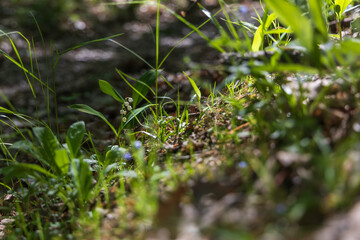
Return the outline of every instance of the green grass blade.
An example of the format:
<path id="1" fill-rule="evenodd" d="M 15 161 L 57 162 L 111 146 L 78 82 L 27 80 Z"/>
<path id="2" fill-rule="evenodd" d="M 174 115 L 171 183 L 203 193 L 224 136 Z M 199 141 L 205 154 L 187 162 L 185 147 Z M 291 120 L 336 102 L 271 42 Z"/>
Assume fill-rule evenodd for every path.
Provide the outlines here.
<path id="1" fill-rule="evenodd" d="M 133 51 L 122 44 L 112 39 L 110 39 L 108 40 L 123 48 L 135 56 L 142 61 L 152 69 L 156 69 L 154 67 L 143 58 L 139 55 Z"/>
<path id="2" fill-rule="evenodd" d="M 236 41 L 240 43 L 240 41 L 241 41 L 239 36 L 231 20 L 227 10 L 226 10 L 224 6 L 225 2 L 223 0 L 219 0 L 219 3 L 227 21 L 226 22 L 228 27 L 230 31 L 230 32 L 236 40 Z"/>
<path id="3" fill-rule="evenodd" d="M 112 38 L 114 38 L 122 35 L 122 33 L 118 34 L 116 34 L 108 37 L 92 40 L 85 42 L 81 43 L 77 45 L 67 49 L 59 53 L 60 56 L 66 54 L 66 53 L 74 50 L 81 47 L 89 45 L 93 43 L 99 42 L 111 39 Z"/>
<path id="4" fill-rule="evenodd" d="M 189 80 L 196 94 L 199 101 L 200 101 L 201 97 L 201 93 L 194 80 L 188 76 L 185 72 L 183 72 Z"/>
<path id="5" fill-rule="evenodd" d="M 6 188 L 10 190 L 12 190 L 12 188 L 5 184 L 1 182 L 0 181 L 0 185 L 5 187 Z"/>
<path id="6" fill-rule="evenodd" d="M 144 95 L 128 82 L 123 74 L 120 70 L 116 69 L 117 72 L 123 80 L 127 83 L 130 88 L 132 88 L 133 92 L 133 97 L 134 98 L 134 96 L 136 96 L 136 102 L 135 99 L 132 100 L 134 100 L 133 103 L 134 109 L 136 106 L 141 100 L 138 96 L 139 96 L 143 99 L 147 101 L 147 102 L 151 104 L 151 100 L 150 102 Z M 135 94 L 136 92 L 136 95 L 134 95 Z"/>
<path id="7" fill-rule="evenodd" d="M 323 40 L 327 40 L 328 32 L 326 27 L 326 23 L 322 13 L 323 1 L 315 0 L 310 0 L 308 1 L 309 7 L 309 9 L 314 23 L 317 28 L 322 35 L 322 37 L 325 39 Z"/>
<path id="8" fill-rule="evenodd" d="M 217 50 L 222 53 L 225 53 L 226 51 L 218 45 L 216 44 L 210 39 L 201 31 L 200 31 L 198 27 L 195 26 L 182 17 L 172 10 L 166 6 L 165 5 L 161 5 L 163 8 L 173 15 L 179 20 L 185 24 L 187 26 L 193 30 L 201 37 L 206 41 L 213 47 Z"/>
<path id="9" fill-rule="evenodd" d="M 116 135 L 117 136 L 118 136 L 116 131 L 112 124 L 106 119 L 104 115 L 90 107 L 90 106 L 83 104 L 75 104 L 68 107 L 70 108 L 82 112 L 96 116 L 102 119 L 111 129 Z"/>
<path id="10" fill-rule="evenodd" d="M 127 125 L 135 118 L 137 119 L 137 115 L 138 115 L 148 108 L 157 105 L 155 104 L 148 104 L 146 105 L 141 107 L 134 110 L 130 112 L 129 113 L 127 119 L 127 120 L 123 126 L 124 128 Z"/>
<path id="11" fill-rule="evenodd" d="M 52 178 L 56 178 L 56 176 L 40 166 L 35 164 L 20 163 L 16 163 L 12 165 L 1 169 L 0 168 L 0 172 L 5 175 L 5 180 L 8 179 L 16 177 L 28 177 L 28 175 L 31 175 L 36 177 L 36 173 L 40 173 L 48 177 Z"/>
<path id="12" fill-rule="evenodd" d="M 37 77 L 27 69 L 20 63 L 15 60 L 15 59 L 10 56 L 5 52 L 0 49 L 0 53 L 9 60 L 21 69 L 27 74 L 28 74 L 32 77 L 36 79 L 39 83 L 45 87 L 53 93 L 54 93 L 54 90 L 52 89 L 46 84 Z M 30 81 L 27 76 L 28 81 L 30 82 Z"/>
<path id="13" fill-rule="evenodd" d="M 179 44 L 187 38 L 193 33 L 197 31 L 195 29 L 193 30 L 176 43 L 174 47 L 168 52 L 161 62 L 158 67 L 161 68 L 161 67 L 166 60 L 173 51 L 177 48 Z M 209 19 L 207 20 L 197 27 L 195 28 L 198 30 L 211 20 L 212 19 Z M 221 10 L 220 10 L 215 14 L 214 15 L 214 16 L 218 14 Z"/>

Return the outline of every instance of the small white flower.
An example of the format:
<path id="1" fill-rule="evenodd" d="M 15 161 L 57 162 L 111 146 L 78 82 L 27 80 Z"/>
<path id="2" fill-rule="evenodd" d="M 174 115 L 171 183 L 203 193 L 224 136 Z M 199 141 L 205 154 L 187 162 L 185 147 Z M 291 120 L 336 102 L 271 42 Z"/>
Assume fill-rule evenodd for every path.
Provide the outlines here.
<path id="1" fill-rule="evenodd" d="M 131 106 L 127 106 L 127 108 L 129 111 L 133 109 L 132 108 Z"/>
<path id="2" fill-rule="evenodd" d="M 134 101 L 133 100 L 132 98 L 128 98 L 128 102 L 130 103 Z"/>
<path id="3" fill-rule="evenodd" d="M 126 102 L 124 103 L 126 107 L 130 106 L 129 102 Z"/>
<path id="4" fill-rule="evenodd" d="M 126 113 L 124 110 L 120 110 L 120 114 L 123 115 Z"/>
<path id="5" fill-rule="evenodd" d="M 123 117 L 122 120 L 124 122 L 126 122 L 127 118 L 126 120 L 126 117 Z"/>

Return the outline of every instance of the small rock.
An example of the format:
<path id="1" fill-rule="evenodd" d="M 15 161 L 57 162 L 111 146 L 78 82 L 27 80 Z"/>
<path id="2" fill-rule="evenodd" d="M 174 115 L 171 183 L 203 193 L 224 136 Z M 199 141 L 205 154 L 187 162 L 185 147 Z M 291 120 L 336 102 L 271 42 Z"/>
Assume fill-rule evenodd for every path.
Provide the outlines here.
<path id="1" fill-rule="evenodd" d="M 4 219 L 2 219 L 0 223 L 1 225 L 5 225 L 13 223 L 15 220 L 16 219 L 6 218 Z"/>

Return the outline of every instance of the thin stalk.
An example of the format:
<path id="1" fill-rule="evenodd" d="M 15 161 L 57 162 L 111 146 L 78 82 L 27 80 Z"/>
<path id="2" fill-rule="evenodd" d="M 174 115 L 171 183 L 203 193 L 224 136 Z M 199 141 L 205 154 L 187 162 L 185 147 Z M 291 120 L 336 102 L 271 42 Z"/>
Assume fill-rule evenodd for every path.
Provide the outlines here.
<path id="1" fill-rule="evenodd" d="M 338 19 L 338 26 L 339 30 L 338 28 L 339 32 L 340 40 L 341 42 L 343 40 L 342 31 L 341 23 L 341 19 Z"/>
<path id="2" fill-rule="evenodd" d="M 155 63 L 156 69 L 156 73 L 155 78 L 156 76 L 155 83 L 155 94 L 156 92 L 155 99 L 155 113 L 156 111 L 155 118 L 155 122 L 157 122 L 158 114 L 158 97 L 157 99 L 158 93 L 158 79 L 159 61 L 159 44 L 160 18 L 160 0 L 157 0 L 157 11 L 156 30 L 156 65 Z"/>

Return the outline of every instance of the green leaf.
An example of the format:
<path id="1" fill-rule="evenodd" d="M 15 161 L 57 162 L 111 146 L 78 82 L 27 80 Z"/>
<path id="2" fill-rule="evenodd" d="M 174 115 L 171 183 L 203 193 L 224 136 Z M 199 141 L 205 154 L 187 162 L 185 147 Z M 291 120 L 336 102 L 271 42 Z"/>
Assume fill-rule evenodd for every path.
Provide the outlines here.
<path id="1" fill-rule="evenodd" d="M 150 89 L 154 84 L 156 80 L 157 75 L 156 70 L 150 70 L 148 71 L 139 78 L 134 87 L 137 91 L 133 91 L 132 97 L 133 99 L 133 108 L 137 108 L 136 107 L 141 101 L 143 97 L 141 96 L 144 96 L 144 98 L 149 91 L 149 87 Z"/>
<path id="2" fill-rule="evenodd" d="M 335 7 L 338 6 L 339 6 L 338 16 L 339 15 L 341 18 L 343 14 L 349 4 L 352 3 L 353 0 L 335 0 Z"/>
<path id="3" fill-rule="evenodd" d="M 35 144 L 26 140 L 22 140 L 17 142 L 16 142 L 10 146 L 10 149 L 17 149 L 22 151 L 32 156 L 43 163 L 48 166 L 50 166 L 48 162 L 44 159 L 41 152 Z"/>
<path id="4" fill-rule="evenodd" d="M 261 46 L 262 46 L 264 40 L 264 36 L 267 30 L 270 26 L 271 24 L 276 18 L 277 17 L 275 13 L 273 13 L 266 17 L 266 22 L 264 23 L 263 21 L 262 23 L 257 29 L 254 36 L 252 47 L 252 51 L 259 51 Z"/>
<path id="5" fill-rule="evenodd" d="M 70 156 L 73 158 L 76 158 L 80 149 L 85 132 L 85 123 L 82 121 L 74 123 L 70 126 L 67 132 L 66 141 L 68 147 L 70 152 Z"/>
<path id="6" fill-rule="evenodd" d="M 272 29 L 265 32 L 265 34 L 279 34 L 288 33 L 292 33 L 294 32 L 290 29 L 280 28 L 275 28 L 277 29 Z"/>
<path id="7" fill-rule="evenodd" d="M 121 128 L 120 128 L 119 132 L 126 126 L 131 122 L 135 119 L 133 118 L 137 119 L 137 116 L 141 113 L 147 108 L 152 106 L 156 106 L 156 104 L 149 104 L 145 105 L 141 107 L 131 111 L 132 112 L 129 112 L 127 116 L 127 120 Z"/>
<path id="8" fill-rule="evenodd" d="M 117 135 L 117 133 L 115 129 L 111 123 L 104 117 L 104 115 L 90 107 L 90 106 L 83 104 L 75 104 L 68 107 L 72 109 L 73 109 L 89 114 L 94 115 L 100 118 L 111 128 L 113 132 Z"/>
<path id="9" fill-rule="evenodd" d="M 32 176 L 36 178 L 41 179 L 41 177 L 39 174 L 47 176 L 47 177 L 56 178 L 56 176 L 40 166 L 35 164 L 20 163 L 16 163 L 7 167 L 0 169 L 0 173 L 4 175 L 5 177 L 5 181 L 10 180 L 8 179 L 26 177 Z"/>
<path id="10" fill-rule="evenodd" d="M 0 181 L 0 185 L 3 186 L 9 190 L 12 190 L 11 187 L 10 187 L 7 185 L 1 182 Z"/>
<path id="11" fill-rule="evenodd" d="M 360 18 L 357 18 L 351 22 L 351 29 L 353 33 L 360 32 Z"/>
<path id="12" fill-rule="evenodd" d="M 0 112 L 10 114 L 14 114 L 14 112 L 10 110 L 3 107 L 0 107 Z"/>
<path id="13" fill-rule="evenodd" d="M 69 169 L 69 165 L 70 161 L 66 149 L 59 149 L 55 151 L 55 162 L 58 167 L 63 175 L 67 174 Z"/>
<path id="14" fill-rule="evenodd" d="M 123 34 L 121 33 L 122 34 L 117 34 L 103 38 L 92 40 L 85 42 L 79 44 L 68 49 L 64 51 L 59 54 L 60 56 L 65 54 L 66 53 L 74 50 L 81 47 L 89 45 L 93 43 L 99 42 L 107 40 L 111 40 L 111 38 L 117 37 Z"/>
<path id="15" fill-rule="evenodd" d="M 55 152 L 60 146 L 58 140 L 49 128 L 41 127 L 33 127 L 33 132 L 41 147 L 40 150 L 41 154 L 44 159 L 48 164 L 55 172 L 60 173 L 60 169 L 55 164 L 54 159 L 55 161 Z"/>
<path id="16" fill-rule="evenodd" d="M 312 51 L 313 45 L 313 31 L 311 21 L 302 14 L 296 6 L 292 4 L 285 0 L 265 0 L 266 6 L 270 8 L 278 17 L 281 22 L 288 26 L 290 26 L 303 46 L 310 51 Z"/>
<path id="17" fill-rule="evenodd" d="M 188 76 L 185 72 L 183 72 L 189 80 L 196 94 L 199 101 L 200 101 L 201 97 L 201 93 L 194 80 Z"/>
<path id="18" fill-rule="evenodd" d="M 126 80 L 126 76 L 127 77 L 131 78 L 130 77 L 121 71 L 117 69 L 116 70 L 117 72 L 120 76 L 131 89 L 132 87 L 133 92 L 133 96 L 135 94 L 139 95 L 142 99 L 146 100 L 150 105 L 152 103 L 138 90 Z M 149 86 L 142 82 L 138 82 L 145 86 L 148 90 L 152 91 L 155 96 L 155 92 Z M 136 108 L 135 101 L 133 103 L 133 108 Z M 136 103 L 137 105 L 141 100 L 141 99 Z M 136 81 L 138 80 L 134 79 L 132 79 Z"/>
<path id="19" fill-rule="evenodd" d="M 321 34 L 324 40 L 327 40 L 328 32 L 326 26 L 325 18 L 323 17 L 322 10 L 323 1 L 315 0 L 308 0 L 309 8 L 314 24 Z"/>
<path id="20" fill-rule="evenodd" d="M 123 98 L 116 90 L 111 84 L 104 80 L 99 80 L 99 86 L 102 92 L 111 96 L 116 100 L 119 102 L 123 103 L 126 101 Z"/>
<path id="21" fill-rule="evenodd" d="M 71 173 L 76 187 L 78 199 L 79 199 L 79 203 L 82 204 L 90 198 L 91 194 L 93 179 L 93 177 L 89 166 L 87 162 L 86 162 L 81 159 L 74 159 L 72 162 Z"/>
<path id="22" fill-rule="evenodd" d="M 293 72 L 299 72 L 313 74 L 319 73 L 317 69 L 313 67 L 300 64 L 278 64 L 274 66 L 268 65 L 264 66 L 254 67 L 254 71 L 258 72 L 262 71 L 275 72 L 286 72 L 284 71 Z"/>
<path id="23" fill-rule="evenodd" d="M 119 159 L 121 159 L 121 158 L 126 151 L 127 150 L 118 146 L 112 146 L 110 150 L 106 153 L 105 164 L 106 165 L 111 164 L 115 162 Z"/>
<path id="24" fill-rule="evenodd" d="M 360 40 L 358 39 L 345 39 L 341 44 L 341 49 L 344 53 L 351 54 L 360 54 Z"/>

